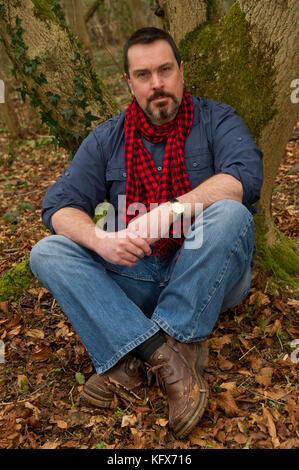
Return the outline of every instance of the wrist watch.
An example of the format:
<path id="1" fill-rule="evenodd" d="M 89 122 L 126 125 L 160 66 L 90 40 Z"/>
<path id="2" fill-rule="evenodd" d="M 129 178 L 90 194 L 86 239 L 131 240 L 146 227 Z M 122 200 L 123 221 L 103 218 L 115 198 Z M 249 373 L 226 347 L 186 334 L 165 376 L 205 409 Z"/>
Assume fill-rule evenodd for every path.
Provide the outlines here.
<path id="1" fill-rule="evenodd" d="M 169 201 L 171 204 L 171 208 L 174 214 L 179 215 L 184 213 L 185 209 L 184 205 L 176 198 L 174 198 Z"/>

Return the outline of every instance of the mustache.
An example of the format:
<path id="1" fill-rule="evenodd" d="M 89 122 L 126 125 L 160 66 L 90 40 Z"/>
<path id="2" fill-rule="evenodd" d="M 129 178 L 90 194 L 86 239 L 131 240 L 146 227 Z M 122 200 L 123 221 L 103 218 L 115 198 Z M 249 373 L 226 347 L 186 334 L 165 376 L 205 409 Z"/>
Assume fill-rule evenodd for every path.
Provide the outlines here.
<path id="1" fill-rule="evenodd" d="M 159 91 L 154 92 L 152 96 L 150 98 L 149 96 L 148 102 L 150 102 L 157 98 L 162 97 L 169 97 L 173 99 L 174 99 L 174 97 L 173 95 L 169 93 L 165 93 L 165 92 L 161 90 Z"/>

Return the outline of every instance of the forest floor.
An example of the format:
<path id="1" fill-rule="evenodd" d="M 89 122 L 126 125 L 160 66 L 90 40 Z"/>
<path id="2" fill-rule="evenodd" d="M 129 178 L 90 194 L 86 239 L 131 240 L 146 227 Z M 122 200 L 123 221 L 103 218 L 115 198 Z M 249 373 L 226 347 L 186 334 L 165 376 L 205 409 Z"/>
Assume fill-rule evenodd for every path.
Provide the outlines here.
<path id="1" fill-rule="evenodd" d="M 93 365 L 73 328 L 53 297 L 36 281 L 21 295 L 0 304 L 0 338 L 5 350 L 5 362 L 0 365 L 0 449 L 212 449 L 290 449 L 299 448 L 297 427 L 299 414 L 297 357 L 294 342 L 299 336 L 297 315 L 299 303 L 290 287 L 279 294 L 270 290 L 263 274 L 254 268 L 251 292 L 247 299 L 237 307 L 220 316 L 208 342 L 210 351 L 209 362 L 204 374 L 210 389 L 209 403 L 201 421 L 186 439 L 177 440 L 168 427 L 167 401 L 155 384 L 141 386 L 130 400 L 115 395 L 111 409 L 96 408 L 84 402 L 80 395 L 84 383 L 94 372 Z M 0 121 L 0 216 L 2 228 L 0 243 L 0 274 L 27 257 L 36 242 L 49 234 L 40 219 L 41 202 L 46 188 L 55 181 L 68 164 L 67 152 L 51 147 L 48 136 L 26 128 L 24 141 L 12 142 Z M 298 195 L 297 191 L 299 141 L 292 140 L 287 145 L 273 193 L 273 213 L 277 226 L 289 238 L 298 238 Z M 114 81 L 115 88 L 119 87 L 119 103 L 124 106 L 127 101 L 125 87 L 118 77 Z M 29 122 L 23 109 L 23 124 Z"/>

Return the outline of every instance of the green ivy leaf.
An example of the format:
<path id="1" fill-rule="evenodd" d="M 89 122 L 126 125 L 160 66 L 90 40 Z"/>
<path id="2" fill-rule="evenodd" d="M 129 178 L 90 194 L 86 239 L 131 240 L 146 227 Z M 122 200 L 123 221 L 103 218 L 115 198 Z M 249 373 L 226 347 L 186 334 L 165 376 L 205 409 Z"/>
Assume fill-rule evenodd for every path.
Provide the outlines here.
<path id="1" fill-rule="evenodd" d="M 77 99 L 75 96 L 71 96 L 68 100 L 71 105 L 74 105 L 76 103 Z"/>
<path id="2" fill-rule="evenodd" d="M 8 223 L 18 223 L 19 221 L 20 212 L 17 210 L 10 210 L 6 212 L 4 216 L 4 220 Z"/>
<path id="3" fill-rule="evenodd" d="M 66 122 L 69 122 L 71 118 L 74 114 L 74 113 L 73 109 L 67 108 L 66 108 L 62 110 L 61 114 Z"/>
<path id="4" fill-rule="evenodd" d="M 56 94 L 51 94 L 53 93 L 49 92 L 47 94 L 49 102 L 54 106 L 56 106 L 58 103 L 60 99 L 60 96 Z"/>
<path id="5" fill-rule="evenodd" d="M 89 127 L 92 121 L 97 120 L 100 118 L 96 116 L 95 116 L 90 113 L 90 111 L 87 111 L 89 112 L 85 114 L 85 122 L 84 120 L 86 127 Z"/>
<path id="6" fill-rule="evenodd" d="M 84 374 L 83 374 L 79 372 L 78 371 L 75 375 L 76 381 L 77 381 L 79 385 L 83 385 L 85 382 L 85 378 Z"/>
<path id="7" fill-rule="evenodd" d="M 18 202 L 18 205 L 22 211 L 23 210 L 30 209 L 28 210 L 34 211 L 35 209 L 35 208 L 31 203 L 25 202 Z"/>
<path id="8" fill-rule="evenodd" d="M 46 77 L 42 72 L 39 76 L 35 76 L 33 77 L 34 81 L 40 85 L 43 83 L 47 83 L 47 81 Z"/>

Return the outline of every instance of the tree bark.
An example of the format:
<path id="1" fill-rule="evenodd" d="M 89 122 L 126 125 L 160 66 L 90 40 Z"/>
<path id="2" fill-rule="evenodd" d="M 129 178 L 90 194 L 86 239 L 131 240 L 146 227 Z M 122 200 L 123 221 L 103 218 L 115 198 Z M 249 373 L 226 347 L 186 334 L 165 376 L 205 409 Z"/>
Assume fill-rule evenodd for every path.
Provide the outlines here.
<path id="1" fill-rule="evenodd" d="M 85 20 L 84 15 L 84 11 L 83 7 L 82 0 L 66 0 L 64 2 L 66 18 L 68 24 L 70 28 L 79 41 L 83 45 L 83 49 L 85 53 L 89 54 L 90 59 L 93 61 L 93 54 L 90 39 Z"/>
<path id="2" fill-rule="evenodd" d="M 129 4 L 131 9 L 132 23 L 134 30 L 136 30 L 146 26 L 146 22 L 143 10 L 143 8 L 141 0 L 129 0 Z"/>
<path id="3" fill-rule="evenodd" d="M 0 24 L 0 36 L 3 40 L 6 51 L 14 66 L 22 94 L 30 97 L 32 104 L 39 109 L 43 122 L 49 126 L 51 135 L 54 135 L 57 143 L 67 149 L 72 156 L 83 138 L 90 132 L 91 127 L 104 121 L 119 112 L 119 108 L 111 94 L 100 78 L 96 74 L 90 62 L 78 47 L 64 21 L 62 12 L 53 9 L 53 3 L 49 0 L 13 0 L 6 2 L 0 1 L 0 9 L 3 19 Z"/>
<path id="4" fill-rule="evenodd" d="M 15 111 L 14 106 L 11 99 L 12 81 L 12 77 L 10 73 L 10 67 L 9 60 L 5 52 L 1 46 L 0 49 L 0 61 L 1 65 L 0 76 L 0 82 L 2 79 L 3 87 L 3 97 L 0 91 L 0 113 L 3 117 L 10 137 L 14 139 L 22 137 L 22 131 L 19 122 L 18 116 Z"/>
<path id="5" fill-rule="evenodd" d="M 298 102 L 291 102 L 291 84 L 298 76 L 299 51 L 297 46 L 298 42 L 298 8 L 296 0 L 239 0 L 233 3 L 229 0 L 218 1 L 218 13 L 212 12 L 211 5 L 216 3 L 208 0 L 188 0 L 188 7 L 180 8 L 181 1 L 159 0 L 166 13 L 165 23 L 177 40 L 193 29 L 192 35 L 186 36 L 179 45 L 185 64 L 185 82 L 187 89 L 193 93 L 230 104 L 235 107 L 244 119 L 264 154 L 264 180 L 259 205 L 259 213 L 255 220 L 257 232 L 263 236 L 257 236 L 260 249 L 265 258 L 272 258 L 271 267 L 275 264 L 275 253 L 284 253 L 285 267 L 292 264 L 292 260 L 296 258 L 298 267 L 298 257 L 289 247 L 274 225 L 271 210 L 272 193 L 278 169 L 283 158 L 286 146 L 299 113 Z M 254 56 L 253 64 L 241 63 L 246 67 L 246 77 L 241 67 L 233 72 L 240 58 L 242 37 L 237 36 L 229 42 L 223 35 L 223 31 L 233 37 L 232 31 L 237 27 L 233 22 L 229 23 L 229 18 L 236 15 L 237 8 L 245 18 L 245 22 L 241 29 L 247 35 L 243 45 L 249 59 Z M 251 105 L 252 111 L 251 116 L 246 111 Z M 245 79 L 238 81 L 238 75 Z M 205 18 L 209 21 L 203 25 Z M 259 75 L 262 79 L 259 85 Z M 257 102 L 257 107 L 252 106 Z"/>
<path id="6" fill-rule="evenodd" d="M 84 16 L 84 20 L 86 24 L 93 16 L 102 2 L 104 1 L 102 0 L 95 0 L 93 4 L 91 4 L 91 5 L 87 11 Z"/>
<path id="7" fill-rule="evenodd" d="M 189 32 L 196 28 L 201 23 L 205 22 L 207 18 L 207 4 L 202 0 L 186 0 L 183 2 L 180 0 L 159 0 L 159 5 L 164 11 L 164 16 L 162 20 L 164 27 L 171 35 L 177 43 Z"/>
<path id="8" fill-rule="evenodd" d="M 265 216 L 265 223 L 268 229 L 266 236 L 268 243 L 272 245 L 277 242 L 277 234 L 272 220 L 271 205 L 272 193 L 277 172 L 284 154 L 286 144 L 289 139 L 299 113 L 299 105 L 291 102 L 291 81 L 298 76 L 299 53 L 298 48 L 298 29 L 297 25 L 298 17 L 298 5 L 296 0 L 263 0 L 263 2 L 257 2 L 253 0 L 240 0 L 239 3 L 252 27 L 252 33 L 253 41 L 257 43 L 262 35 L 267 42 L 279 44 L 278 50 L 275 56 L 275 67 L 277 71 L 276 84 L 276 107 L 278 111 L 274 118 L 269 122 L 263 130 L 259 140 L 259 144 L 264 153 L 264 171 L 265 175 L 260 204 Z"/>
<path id="9" fill-rule="evenodd" d="M 2 80 L 4 84 L 4 101 L 2 104 L 0 100 L 0 113 L 3 117 L 9 134 L 12 139 L 22 138 L 22 133 L 18 118 L 13 105 L 10 99 L 10 91 L 9 93 L 10 88 L 8 83 L 4 76 L 0 72 L 0 80 Z"/>

